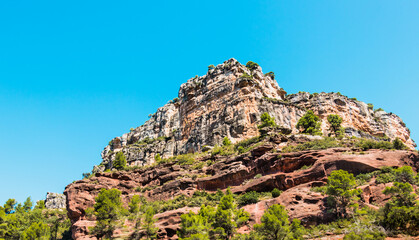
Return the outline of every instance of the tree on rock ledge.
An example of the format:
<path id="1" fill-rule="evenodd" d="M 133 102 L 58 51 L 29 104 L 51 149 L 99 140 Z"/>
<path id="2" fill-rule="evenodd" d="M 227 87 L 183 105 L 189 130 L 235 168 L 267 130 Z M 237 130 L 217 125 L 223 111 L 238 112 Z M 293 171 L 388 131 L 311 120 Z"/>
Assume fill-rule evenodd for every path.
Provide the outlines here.
<path id="1" fill-rule="evenodd" d="M 296 126 L 297 129 L 302 129 L 302 133 L 313 135 L 322 135 L 320 125 L 320 118 L 316 115 L 314 114 L 312 110 L 309 110 L 304 116 L 300 118 Z"/>
<path id="2" fill-rule="evenodd" d="M 113 163 L 113 167 L 118 170 L 121 170 L 125 168 L 127 163 L 126 158 L 122 151 L 120 151 L 116 154 L 115 159 Z"/>

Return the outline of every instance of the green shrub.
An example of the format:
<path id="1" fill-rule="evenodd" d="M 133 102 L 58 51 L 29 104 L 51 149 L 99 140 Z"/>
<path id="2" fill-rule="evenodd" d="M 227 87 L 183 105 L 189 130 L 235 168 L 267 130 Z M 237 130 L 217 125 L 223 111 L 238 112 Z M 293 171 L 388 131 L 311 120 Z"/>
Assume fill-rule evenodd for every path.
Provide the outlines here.
<path id="1" fill-rule="evenodd" d="M 240 196 L 239 196 L 238 200 L 238 204 L 241 206 L 245 206 L 245 205 L 257 203 L 259 200 L 259 194 L 257 192 L 253 191 L 249 192 L 248 192 Z"/>
<path id="2" fill-rule="evenodd" d="M 240 78 L 242 78 L 248 80 L 253 80 L 253 77 L 250 75 L 246 73 L 243 73 Z"/>
<path id="3" fill-rule="evenodd" d="M 302 129 L 301 132 L 306 134 L 315 135 L 322 135 L 320 125 L 320 118 L 316 115 L 314 114 L 312 110 L 309 110 L 304 116 L 300 118 L 296 126 L 297 129 Z"/>
<path id="4" fill-rule="evenodd" d="M 392 143 L 387 141 L 377 141 L 369 139 L 361 139 L 356 143 L 356 147 L 358 147 L 362 149 L 364 151 L 371 149 L 392 149 L 393 147 Z"/>
<path id="5" fill-rule="evenodd" d="M 113 162 L 113 167 L 118 170 L 122 170 L 126 167 L 127 163 L 126 158 L 122 151 L 121 151 L 117 152 L 117 153 L 115 157 L 115 160 Z"/>
<path id="6" fill-rule="evenodd" d="M 193 165 L 195 161 L 193 154 L 185 154 L 181 155 L 178 155 L 176 158 L 177 160 L 180 165 Z"/>
<path id="7" fill-rule="evenodd" d="M 339 115 L 331 114 L 329 115 L 328 115 L 327 119 L 330 125 L 330 130 L 337 136 L 341 134 L 341 132 L 339 132 L 341 128 L 341 124 L 343 120 Z"/>
<path id="8" fill-rule="evenodd" d="M 256 63 L 251 61 L 248 61 L 246 65 L 247 68 L 252 71 L 258 68 L 260 66 Z"/>
<path id="9" fill-rule="evenodd" d="M 271 71 L 271 72 L 266 73 L 265 76 L 269 76 L 271 79 L 275 79 L 275 75 L 274 72 Z"/>
<path id="10" fill-rule="evenodd" d="M 382 232 L 375 230 L 377 231 L 373 231 L 368 229 L 364 229 L 360 232 L 361 231 L 352 231 L 344 236 L 343 240 L 384 240 L 385 238 L 385 234 Z"/>
<path id="11" fill-rule="evenodd" d="M 254 179 L 258 179 L 262 177 L 262 174 L 258 174 L 254 176 Z"/>
<path id="12" fill-rule="evenodd" d="M 288 146 L 283 148 L 281 152 L 293 152 L 297 151 L 314 150 L 328 149 L 329 148 L 343 147 L 344 145 L 339 141 L 334 138 L 329 137 L 325 137 L 324 139 L 315 140 L 293 146 Z"/>
<path id="13" fill-rule="evenodd" d="M 398 150 L 402 150 L 407 149 L 406 145 L 398 138 L 397 138 L 391 143 L 393 144 L 392 148 Z"/>
<path id="14" fill-rule="evenodd" d="M 368 103 L 367 106 L 368 104 L 368 109 L 373 110 L 374 106 L 372 103 Z"/>
<path id="15" fill-rule="evenodd" d="M 154 158 L 157 163 L 161 162 L 162 159 L 159 153 L 157 153 Z"/>
<path id="16" fill-rule="evenodd" d="M 212 64 L 208 66 L 208 70 L 216 69 L 214 68 L 216 67 Z"/>
<path id="17" fill-rule="evenodd" d="M 279 197 L 282 192 L 283 191 L 278 190 L 280 189 L 274 188 L 272 191 L 272 197 L 275 198 Z"/>
<path id="18" fill-rule="evenodd" d="M 258 126 L 259 129 L 266 127 L 274 127 L 276 126 L 275 122 L 275 118 L 270 116 L 269 113 L 265 112 L 261 115 L 261 117 L 260 118 L 262 123 L 259 125 Z"/>
<path id="19" fill-rule="evenodd" d="M 223 141 L 222 145 L 223 143 L 223 146 L 227 146 L 231 145 L 231 142 L 229 138 L 228 137 L 224 137 Z"/>

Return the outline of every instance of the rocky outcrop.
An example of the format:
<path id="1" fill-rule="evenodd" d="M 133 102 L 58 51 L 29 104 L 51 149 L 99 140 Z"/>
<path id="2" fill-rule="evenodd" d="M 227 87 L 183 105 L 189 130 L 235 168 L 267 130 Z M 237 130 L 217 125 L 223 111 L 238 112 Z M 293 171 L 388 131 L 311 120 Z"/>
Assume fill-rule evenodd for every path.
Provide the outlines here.
<path id="1" fill-rule="evenodd" d="M 64 194 L 63 194 L 48 192 L 46 196 L 45 203 L 45 207 L 48 209 L 59 209 L 66 208 L 66 198 Z"/>
<path id="2" fill-rule="evenodd" d="M 206 75 L 190 79 L 180 87 L 177 97 L 159 109 L 142 125 L 119 137 L 114 138 L 102 152 L 102 163 L 93 169 L 93 176 L 68 185 L 65 190 L 67 210 L 72 223 L 73 239 L 96 239 L 89 235 L 89 228 L 96 223 L 85 216 L 85 210 L 93 205 L 101 188 L 121 190 L 123 203 L 126 207 L 132 196 L 140 194 L 151 201 L 172 199 L 179 195 L 191 196 L 198 190 L 214 191 L 231 187 L 232 192 L 238 194 L 251 191 L 265 192 L 277 188 L 284 191 L 280 197 L 244 207 L 251 215 L 251 224 L 256 223 L 265 210 L 273 204 L 280 203 L 286 207 L 291 217 L 300 219 L 307 225 L 327 221 L 330 217 L 325 210 L 324 196 L 309 189 L 314 186 L 321 186 L 333 170 L 342 169 L 355 174 L 371 172 L 385 166 L 396 166 L 410 165 L 417 171 L 419 167 L 419 154 L 415 151 L 393 151 L 375 150 L 361 151 L 350 144 L 338 148 L 293 152 L 282 151 L 284 147 L 321 139 L 323 137 L 302 135 L 296 127 L 297 122 L 309 109 L 320 117 L 323 136 L 329 135 L 328 115 L 337 114 L 342 117 L 347 141 L 353 136 L 387 141 L 399 138 L 411 149 L 417 146 L 410 137 L 410 131 L 397 115 L 379 110 L 374 111 L 371 105 L 343 96 L 339 93 L 301 93 L 289 95 L 279 87 L 272 74 L 264 75 L 260 66 L 248 68 L 232 58 L 210 70 Z M 181 214 L 198 209 L 186 207 L 156 214 L 159 239 L 177 239 L 176 232 L 179 226 Z M 247 153 L 224 156 L 202 152 L 221 144 L 225 136 L 234 143 L 260 135 L 266 136 L 263 141 L 249 148 Z M 363 187 L 363 203 L 369 205 L 388 200 L 381 193 L 382 185 L 367 184 Z M 132 167 L 130 171 L 104 171 L 111 169 L 117 152 L 122 152 L 127 159 L 128 165 Z M 279 127 L 259 129 L 260 116 L 267 111 Z M 174 156 L 188 153 L 200 153 L 194 155 L 193 164 L 202 163 L 201 165 L 181 164 Z M 114 235 L 124 237 L 136 231 L 127 221 L 124 230 L 118 229 Z M 251 230 L 248 226 L 238 231 L 245 232 Z M 155 161 L 162 158 L 166 160 L 154 165 Z"/>
<path id="3" fill-rule="evenodd" d="M 323 133 L 327 135 L 329 127 L 326 119 L 329 114 L 340 114 L 344 120 L 343 125 L 346 129 L 347 135 L 354 136 L 387 137 L 391 139 L 398 137 L 411 148 L 415 146 L 408 129 L 399 117 L 394 114 L 381 111 L 375 112 L 364 103 L 354 99 L 350 99 L 337 93 L 322 93 L 318 94 L 300 93 L 287 96 L 285 92 L 268 73 L 265 77 L 260 66 L 251 70 L 234 59 L 230 59 L 210 70 L 206 75 L 190 79 L 180 87 L 178 97 L 157 110 L 144 125 L 140 126 L 125 134 L 112 140 L 102 153 L 103 162 L 94 168 L 94 172 L 99 172 L 112 167 L 112 162 L 117 151 L 122 151 L 127 158 L 128 164 L 132 166 L 141 166 L 154 163 L 156 154 L 165 159 L 175 155 L 198 151 L 207 146 L 213 146 L 221 143 L 224 137 L 228 137 L 233 143 L 258 135 L 258 126 L 261 113 L 267 112 L 274 117 L 277 124 L 295 133 L 299 132 L 295 127 L 298 120 L 309 108 L 321 117 Z"/>
<path id="4" fill-rule="evenodd" d="M 151 200 L 160 200 L 171 199 L 180 194 L 190 196 L 197 190 L 213 191 L 230 187 L 233 193 L 241 193 L 251 191 L 271 191 L 274 187 L 285 191 L 279 198 L 259 203 L 245 208 L 254 215 L 252 219 L 256 222 L 258 218 L 268 206 L 277 203 L 283 204 L 288 209 L 291 218 L 299 218 L 306 224 L 312 224 L 326 221 L 329 217 L 324 210 L 322 203 L 323 195 L 309 191 L 312 186 L 320 186 L 330 172 L 337 169 L 342 169 L 356 174 L 374 171 L 384 166 L 396 166 L 410 165 L 417 171 L 419 167 L 419 154 L 414 151 L 394 151 L 372 150 L 364 152 L 355 152 L 348 148 L 339 148 L 286 153 L 275 153 L 271 151 L 275 146 L 272 142 L 254 149 L 249 153 L 233 157 L 226 157 L 210 156 L 202 157 L 202 161 L 215 161 L 213 165 L 196 170 L 174 163 L 162 164 L 152 168 L 134 170 L 127 172 L 96 173 L 93 177 L 75 182 L 66 187 L 67 205 L 68 213 L 73 225 L 73 237 L 77 239 L 87 234 L 87 227 L 82 223 L 92 224 L 85 216 L 85 210 L 94 205 L 94 199 L 102 188 L 116 188 L 122 192 L 123 202 L 126 206 L 134 194 L 141 194 Z M 179 223 L 174 213 L 169 212 L 157 215 L 161 224 L 161 239 L 170 239 Z M 369 191 L 365 191 L 365 200 L 369 204 L 381 198 L 373 185 Z M 193 179 L 190 174 L 198 176 L 210 176 Z M 300 169 L 304 166 L 312 166 L 307 169 Z M 259 178 L 253 178 L 258 174 L 263 175 Z M 166 221 L 162 219 L 170 219 Z"/>

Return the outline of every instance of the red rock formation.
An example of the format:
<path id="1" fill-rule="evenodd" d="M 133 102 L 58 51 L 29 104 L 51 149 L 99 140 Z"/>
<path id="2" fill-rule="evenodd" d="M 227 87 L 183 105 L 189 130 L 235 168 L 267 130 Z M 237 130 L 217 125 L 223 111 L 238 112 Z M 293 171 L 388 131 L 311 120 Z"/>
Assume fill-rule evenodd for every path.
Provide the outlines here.
<path id="1" fill-rule="evenodd" d="M 86 219 L 85 214 L 86 209 L 93 206 L 94 200 L 101 188 L 115 188 L 121 191 L 124 204 L 126 205 L 134 194 L 140 194 L 135 190 L 139 187 L 155 186 L 155 188 L 144 192 L 144 195 L 150 199 L 159 200 L 170 199 L 180 194 L 191 195 L 197 190 L 213 190 L 231 187 L 234 193 L 240 193 L 250 191 L 271 191 L 274 187 L 285 191 L 279 198 L 260 202 L 255 205 L 245 207 L 252 215 L 253 221 L 258 221 L 260 216 L 267 207 L 275 203 L 283 204 L 288 209 L 291 218 L 298 218 L 307 224 L 326 221 L 328 216 L 324 213 L 322 195 L 310 191 L 310 186 L 321 183 L 330 172 L 337 169 L 343 169 L 356 174 L 373 171 L 385 166 L 393 166 L 412 165 L 416 171 L 419 167 L 419 156 L 417 152 L 411 151 L 393 151 L 371 150 L 364 153 L 354 152 L 346 148 L 340 148 L 289 153 L 271 153 L 272 145 L 266 145 L 255 149 L 251 153 L 229 158 L 220 158 L 220 162 L 214 164 L 201 170 L 194 170 L 197 174 L 204 173 L 213 176 L 194 180 L 188 177 L 177 179 L 187 170 L 182 167 L 173 163 L 161 165 L 151 168 L 126 172 L 98 173 L 93 177 L 75 182 L 66 187 L 66 192 L 68 213 L 73 225 L 72 230 L 74 239 L 83 239 L 88 232 L 88 226 L 92 226 L 93 222 Z M 158 214 L 160 231 L 159 236 L 163 239 L 175 239 L 175 230 L 179 223 L 179 217 L 184 209 Z M 366 203 L 385 201 L 380 193 L 382 186 L 364 186 L 364 198 Z M 304 170 L 299 169 L 305 165 L 313 165 L 309 168 Z M 264 175 L 257 179 L 253 179 L 256 174 Z"/>

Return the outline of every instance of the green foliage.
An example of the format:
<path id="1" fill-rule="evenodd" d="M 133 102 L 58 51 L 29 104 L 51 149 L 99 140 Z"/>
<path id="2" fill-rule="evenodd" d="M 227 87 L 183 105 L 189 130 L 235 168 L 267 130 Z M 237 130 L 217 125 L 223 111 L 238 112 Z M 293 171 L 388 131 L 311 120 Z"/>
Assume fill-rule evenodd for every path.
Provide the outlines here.
<path id="1" fill-rule="evenodd" d="M 335 135 L 336 136 L 341 135 L 341 130 L 340 132 L 342 122 L 343 120 L 339 115 L 331 114 L 329 115 L 328 115 L 327 119 L 330 125 L 330 129 Z"/>
<path id="2" fill-rule="evenodd" d="M 154 217 L 155 212 L 154 211 L 152 207 L 147 207 L 146 212 L 145 211 L 143 222 L 141 227 L 144 231 L 145 233 L 146 239 L 156 239 L 157 235 L 158 228 L 155 226 L 155 222 L 157 221 Z"/>
<path id="3" fill-rule="evenodd" d="M 402 150 L 407 149 L 406 145 L 398 138 L 397 138 L 393 140 L 392 144 L 393 144 L 392 148 L 398 150 Z"/>
<path id="4" fill-rule="evenodd" d="M 33 206 L 33 203 L 30 197 L 28 197 L 25 201 L 23 205 L 23 208 L 25 212 L 27 212 L 31 210 Z"/>
<path id="5" fill-rule="evenodd" d="M 344 145 L 339 141 L 334 138 L 328 137 L 326 137 L 322 139 L 318 139 L 294 146 L 290 146 L 284 147 L 282 151 L 285 152 L 305 151 L 306 150 L 318 150 L 332 148 L 339 147 L 343 147 Z"/>
<path id="6" fill-rule="evenodd" d="M 368 104 L 368 109 L 373 110 L 374 106 L 372 103 L 368 103 L 367 106 Z"/>
<path id="7" fill-rule="evenodd" d="M 14 211 L 17 204 L 17 201 L 14 199 L 8 199 L 4 205 L 3 207 L 6 214 L 10 214 L 11 213 Z"/>
<path id="8" fill-rule="evenodd" d="M 223 143 L 223 146 L 230 146 L 231 144 L 231 143 L 230 139 L 226 136 L 227 137 L 224 137 L 223 141 L 222 145 Z"/>
<path id="9" fill-rule="evenodd" d="M 127 163 L 126 158 L 122 151 L 121 151 L 117 152 L 117 153 L 115 157 L 115 160 L 113 162 L 113 167 L 118 170 L 123 170 L 126 166 Z"/>
<path id="10" fill-rule="evenodd" d="M 302 129 L 301 132 L 306 134 L 315 135 L 322 135 L 320 125 L 320 118 L 316 115 L 314 114 L 312 110 L 309 110 L 304 116 L 300 118 L 296 126 L 297 129 Z"/>
<path id="11" fill-rule="evenodd" d="M 248 61 L 246 65 L 247 68 L 252 71 L 258 68 L 260 66 L 256 63 L 251 61 Z"/>
<path id="12" fill-rule="evenodd" d="M 274 127 L 276 126 L 275 122 L 275 118 L 270 116 L 269 113 L 265 112 L 261 115 L 261 117 L 260 118 L 262 123 L 259 125 L 258 126 L 259 129 L 266 127 Z"/>
<path id="13" fill-rule="evenodd" d="M 348 211 L 348 207 L 352 206 L 356 206 L 354 202 L 358 199 L 355 197 L 361 193 L 361 189 L 355 189 L 356 185 L 356 181 L 354 176 L 346 171 L 342 170 L 337 170 L 332 172 L 328 178 L 328 182 L 326 188 L 326 192 L 329 196 L 328 201 L 329 204 L 334 207 L 335 213 L 340 217 L 347 217 Z"/>
<path id="14" fill-rule="evenodd" d="M 216 67 L 212 64 L 208 66 L 208 70 L 216 69 L 214 68 Z"/>
<path id="15" fill-rule="evenodd" d="M 31 210 L 33 204 L 29 196 L 23 204 L 9 199 L 5 205 L 7 208 L 7 215 L 4 208 L 0 206 L 0 239 L 13 239 L 11 240 L 28 239 L 32 240 L 39 239 L 43 240 L 54 239 L 69 239 L 65 232 L 69 233 L 70 222 L 67 216 L 67 212 L 64 210 L 52 210 L 36 208 Z"/>
<path id="16" fill-rule="evenodd" d="M 140 205 L 141 199 L 140 201 L 140 196 L 138 195 L 134 195 L 131 199 L 131 200 L 128 206 L 129 208 L 129 212 L 133 214 L 138 214 L 138 213 L 140 210 L 139 203 Z"/>
<path id="17" fill-rule="evenodd" d="M 220 146 L 216 145 L 212 150 L 211 155 L 214 156 L 216 155 L 227 156 L 233 155 L 235 152 L 234 146 L 232 145 L 224 146 Z"/>
<path id="18" fill-rule="evenodd" d="M 272 197 L 275 198 L 279 197 L 282 192 L 283 191 L 278 190 L 280 189 L 274 188 L 272 191 Z"/>
<path id="19" fill-rule="evenodd" d="M 384 240 L 385 238 L 385 234 L 382 232 L 378 231 L 374 231 L 367 229 L 362 229 L 364 230 L 360 232 L 358 231 L 352 231 L 344 236 L 343 240 Z"/>
<path id="20" fill-rule="evenodd" d="M 282 205 L 275 204 L 268 208 L 262 216 L 261 220 L 261 224 L 254 225 L 255 230 L 261 237 L 261 239 L 272 240 L 298 239 L 303 239 L 304 229 L 301 225 L 299 220 L 295 219 L 290 225 L 287 212 Z"/>
<path id="21" fill-rule="evenodd" d="M 419 234 L 419 205 L 416 199 L 416 194 L 412 193 L 413 189 L 411 185 L 407 182 L 403 183 L 398 182 L 394 182 L 394 185 L 391 187 L 386 187 L 386 189 L 382 192 L 387 195 L 391 195 L 392 197 L 391 201 L 387 202 L 385 206 L 382 210 L 382 225 L 387 229 L 407 233 L 414 235 Z"/>
<path id="22" fill-rule="evenodd" d="M 248 80 L 253 80 L 253 77 L 250 75 L 246 73 L 243 73 L 240 78 Z"/>
<path id="23" fill-rule="evenodd" d="M 116 228 L 121 214 L 122 208 L 121 197 L 120 199 L 121 192 L 117 189 L 101 189 L 99 195 L 95 199 L 96 203 L 94 205 L 94 214 L 97 220 L 96 225 L 91 229 L 94 235 L 99 238 L 106 236 L 107 238 L 111 238 L 113 232 Z"/>
<path id="24" fill-rule="evenodd" d="M 44 200 L 40 200 L 38 201 L 37 201 L 35 206 L 34 209 L 41 209 L 39 210 L 45 209 L 45 202 Z"/>
<path id="25" fill-rule="evenodd" d="M 258 193 L 254 191 L 250 191 L 252 192 L 247 192 L 244 194 L 240 196 L 239 195 L 238 202 L 239 206 L 245 206 L 245 205 L 257 203 L 259 200 L 259 193 Z"/>
<path id="26" fill-rule="evenodd" d="M 371 149 L 392 149 L 393 147 L 393 146 L 390 142 L 386 141 L 377 141 L 369 139 L 360 139 L 356 144 L 356 146 L 360 148 L 364 151 Z"/>
<path id="27" fill-rule="evenodd" d="M 202 205 L 198 214 L 190 213 L 181 216 L 181 226 L 178 232 L 180 239 L 230 239 L 237 228 L 245 224 L 249 218 L 249 214 L 241 210 L 239 210 L 234 202 L 234 198 L 229 188 L 224 195 L 220 190 L 215 196 L 220 197 L 219 203 L 216 209 L 210 206 Z"/>
<path id="28" fill-rule="evenodd" d="M 22 234 L 22 235 L 21 239 L 26 240 L 38 240 L 36 239 L 44 240 L 48 240 L 49 238 L 49 231 L 50 233 L 49 227 L 47 224 L 40 222 L 33 222 Z"/>
<path id="29" fill-rule="evenodd" d="M 268 76 L 272 78 L 270 79 L 275 79 L 275 75 L 274 72 L 271 71 L 271 72 L 266 73 L 265 76 Z"/>
<path id="30" fill-rule="evenodd" d="M 159 153 L 157 153 L 154 158 L 157 163 L 159 163 L 163 160 L 162 159 Z"/>

